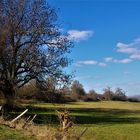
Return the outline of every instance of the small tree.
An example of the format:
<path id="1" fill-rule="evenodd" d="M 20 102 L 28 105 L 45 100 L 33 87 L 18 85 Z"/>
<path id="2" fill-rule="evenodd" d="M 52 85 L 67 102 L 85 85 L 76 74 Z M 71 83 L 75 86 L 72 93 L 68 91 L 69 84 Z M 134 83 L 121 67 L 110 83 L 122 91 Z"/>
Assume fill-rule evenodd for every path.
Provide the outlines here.
<path id="1" fill-rule="evenodd" d="M 76 80 L 75 80 L 72 85 L 71 88 L 71 90 L 72 94 L 71 92 L 72 99 L 76 100 L 80 100 L 83 99 L 84 95 L 85 97 L 85 91 L 82 84 L 80 84 L 80 82 Z"/>
<path id="2" fill-rule="evenodd" d="M 108 102 L 108 100 L 112 100 L 113 98 L 113 94 L 114 94 L 110 87 L 108 87 L 104 89 L 104 91 L 103 95 L 106 101 L 107 100 Z"/>
<path id="3" fill-rule="evenodd" d="M 62 91 L 61 93 L 60 88 L 57 87 L 58 85 L 55 80 L 56 79 L 53 79 L 49 77 L 42 85 L 42 83 L 38 83 L 37 81 L 38 94 L 35 95 L 37 95 L 36 98 L 38 100 L 45 101 L 43 102 L 55 103 L 59 103 L 64 102 L 63 99 L 64 99 L 63 96 Z M 62 82 L 61 84 L 63 84 Z"/>
<path id="4" fill-rule="evenodd" d="M 11 110 L 13 106 L 14 97 L 15 97 L 16 90 L 26 84 L 33 79 L 35 79 L 40 82 L 44 81 L 49 77 L 55 77 L 59 81 L 67 81 L 68 76 L 66 76 L 62 69 L 69 64 L 69 60 L 66 56 L 66 53 L 69 53 L 73 45 L 66 35 L 62 34 L 59 30 L 57 24 L 57 15 L 54 8 L 50 7 L 46 0 L 1 0 L 0 3 L 0 90 L 3 92 L 6 99 L 5 109 Z"/>
<path id="5" fill-rule="evenodd" d="M 98 97 L 99 99 L 99 94 L 97 94 L 95 90 L 90 90 L 88 94 L 86 95 L 87 97 L 87 101 L 98 101 L 99 100 Z"/>
<path id="6" fill-rule="evenodd" d="M 121 88 L 117 88 L 114 94 L 113 99 L 113 100 L 126 101 L 127 100 L 127 96 L 125 94 L 125 90 L 124 92 Z"/>

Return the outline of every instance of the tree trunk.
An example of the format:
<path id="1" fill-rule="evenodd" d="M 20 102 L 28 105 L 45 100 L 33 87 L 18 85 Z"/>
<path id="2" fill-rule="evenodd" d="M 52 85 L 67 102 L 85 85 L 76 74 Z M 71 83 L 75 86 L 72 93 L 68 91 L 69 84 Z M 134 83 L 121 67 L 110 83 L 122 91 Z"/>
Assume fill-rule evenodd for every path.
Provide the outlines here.
<path id="1" fill-rule="evenodd" d="M 4 106 L 4 115 L 6 115 L 7 116 L 10 112 L 14 110 L 16 106 L 15 101 L 15 91 L 13 87 L 6 87 L 8 88 L 3 91 L 5 98 L 5 102 L 3 108 Z"/>

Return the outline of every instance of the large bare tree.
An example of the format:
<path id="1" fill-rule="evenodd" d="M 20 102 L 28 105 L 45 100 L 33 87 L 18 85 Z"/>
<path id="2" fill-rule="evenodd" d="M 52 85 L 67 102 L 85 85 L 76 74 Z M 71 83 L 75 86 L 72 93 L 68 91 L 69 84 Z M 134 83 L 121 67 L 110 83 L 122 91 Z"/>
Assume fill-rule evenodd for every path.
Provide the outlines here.
<path id="1" fill-rule="evenodd" d="M 69 64 L 69 60 L 65 55 L 70 52 L 72 45 L 71 41 L 68 39 L 67 35 L 63 35 L 60 31 L 57 24 L 57 14 L 53 8 L 44 0 L 0 0 L 0 89 L 4 94 L 4 95 L 7 100 L 5 107 L 10 109 L 14 98 L 16 89 L 17 89 L 28 83 L 30 80 L 35 79 L 39 81 L 42 81 L 48 77 L 55 77 L 59 82 L 60 78 L 64 82 L 67 78 L 62 69 Z"/>

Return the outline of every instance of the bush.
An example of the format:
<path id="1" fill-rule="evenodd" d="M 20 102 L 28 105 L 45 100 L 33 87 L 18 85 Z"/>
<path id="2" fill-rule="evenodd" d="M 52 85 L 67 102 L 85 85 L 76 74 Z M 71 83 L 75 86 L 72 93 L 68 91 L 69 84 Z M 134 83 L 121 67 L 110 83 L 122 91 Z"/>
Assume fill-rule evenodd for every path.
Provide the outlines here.
<path id="1" fill-rule="evenodd" d="M 140 99 L 139 98 L 131 97 L 127 99 L 129 100 L 127 101 L 134 102 L 140 102 Z"/>

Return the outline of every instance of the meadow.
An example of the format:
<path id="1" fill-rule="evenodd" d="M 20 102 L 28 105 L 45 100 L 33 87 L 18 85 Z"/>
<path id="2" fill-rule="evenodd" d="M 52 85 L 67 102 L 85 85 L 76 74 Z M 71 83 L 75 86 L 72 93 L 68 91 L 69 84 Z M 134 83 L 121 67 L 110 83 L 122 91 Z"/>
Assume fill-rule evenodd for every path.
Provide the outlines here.
<path id="1" fill-rule="evenodd" d="M 37 122 L 35 123 L 44 124 L 54 128 L 57 128 L 59 123 L 58 118 L 56 114 L 56 110 L 66 110 L 70 111 L 70 113 L 74 121 L 74 124 L 70 131 L 72 132 L 70 133 L 80 134 L 81 132 L 84 128 L 88 128 L 86 132 L 82 137 L 81 140 L 139 140 L 140 138 L 140 103 L 124 102 L 105 101 L 101 102 L 76 102 L 64 104 L 56 104 L 42 103 L 26 104 L 22 105 L 23 109 L 25 108 L 29 108 L 29 112 L 26 114 L 27 116 L 35 114 L 37 114 L 37 118 L 33 121 Z M 12 114 L 16 114 L 16 112 L 12 112 Z"/>
<path id="2" fill-rule="evenodd" d="M 35 138 L 31 137 L 32 136 L 27 135 L 22 131 L 17 130 L 10 128 L 6 126 L 0 125 L 0 140 L 35 140 Z"/>

